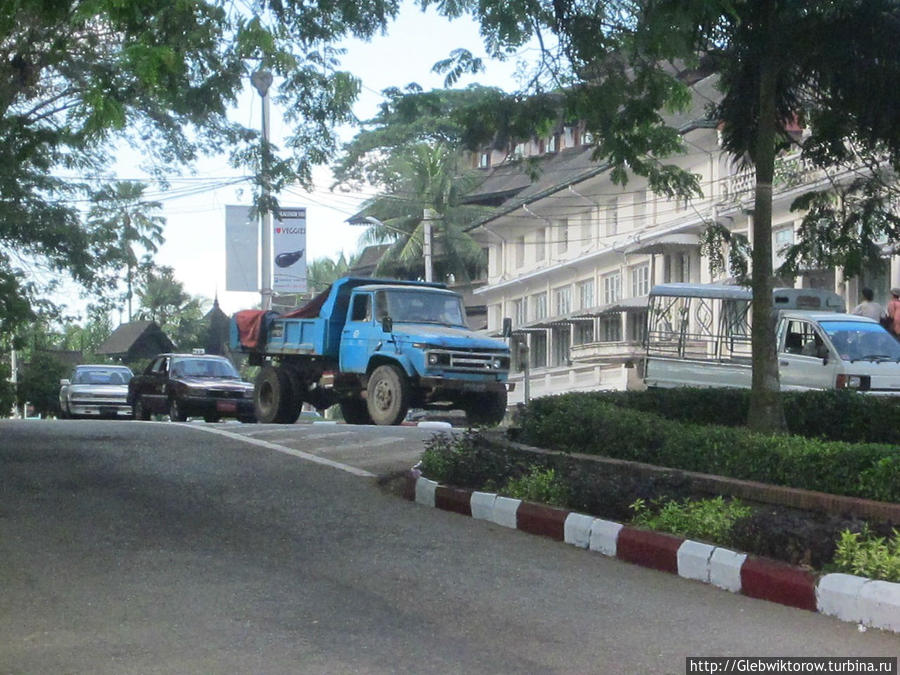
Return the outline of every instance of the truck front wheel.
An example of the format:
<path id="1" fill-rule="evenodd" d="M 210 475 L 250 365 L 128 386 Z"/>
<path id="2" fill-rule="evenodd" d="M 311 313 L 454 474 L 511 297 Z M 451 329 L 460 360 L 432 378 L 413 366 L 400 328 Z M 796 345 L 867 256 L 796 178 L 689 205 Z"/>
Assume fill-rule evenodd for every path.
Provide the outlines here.
<path id="1" fill-rule="evenodd" d="M 397 425 L 404 419 L 409 407 L 409 385 L 405 374 L 397 367 L 393 365 L 383 365 L 376 368 L 369 378 L 367 390 L 367 409 L 373 423 L 377 425 Z"/>
<path id="2" fill-rule="evenodd" d="M 293 424 L 298 419 L 300 412 L 300 405 L 296 398 L 289 373 L 283 369 L 270 366 L 265 366 L 260 372 L 256 379 L 254 395 L 254 407 L 257 420 L 262 423 Z"/>
<path id="3" fill-rule="evenodd" d="M 466 401 L 465 409 L 468 426 L 493 426 L 499 424 L 503 419 L 506 413 L 507 403 L 507 392 L 504 390 L 473 395 Z"/>

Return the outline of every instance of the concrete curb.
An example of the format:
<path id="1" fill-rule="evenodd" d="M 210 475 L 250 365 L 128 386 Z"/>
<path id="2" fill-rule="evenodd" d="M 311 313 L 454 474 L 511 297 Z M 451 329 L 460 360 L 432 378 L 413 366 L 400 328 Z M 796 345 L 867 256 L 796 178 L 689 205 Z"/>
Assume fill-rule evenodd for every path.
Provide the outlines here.
<path id="1" fill-rule="evenodd" d="M 821 613 L 864 626 L 900 633 L 900 583 L 885 582 L 846 574 L 827 574 L 818 578 L 806 569 L 667 534 L 647 531 L 554 507 L 526 502 L 489 493 L 442 486 L 423 477 L 416 468 L 407 473 L 404 495 L 411 501 L 492 522 L 499 525 L 543 536 L 643 566 L 663 571 L 755 598 Z"/>

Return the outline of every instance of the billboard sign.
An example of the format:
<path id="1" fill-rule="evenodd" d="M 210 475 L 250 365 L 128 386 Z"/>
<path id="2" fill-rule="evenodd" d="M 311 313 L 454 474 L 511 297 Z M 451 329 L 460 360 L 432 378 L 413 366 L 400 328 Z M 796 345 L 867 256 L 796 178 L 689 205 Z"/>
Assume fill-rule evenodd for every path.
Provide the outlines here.
<path id="1" fill-rule="evenodd" d="M 226 291 L 235 291 L 258 292 L 259 288 L 258 254 L 259 246 L 258 240 L 259 226 L 257 217 L 251 218 L 251 207 L 240 205 L 226 205 L 225 229 L 226 275 Z"/>
<path id="2" fill-rule="evenodd" d="M 307 291 L 306 246 L 306 208 L 280 208 L 273 220 L 273 278 L 272 291 L 277 294 L 302 293 Z"/>

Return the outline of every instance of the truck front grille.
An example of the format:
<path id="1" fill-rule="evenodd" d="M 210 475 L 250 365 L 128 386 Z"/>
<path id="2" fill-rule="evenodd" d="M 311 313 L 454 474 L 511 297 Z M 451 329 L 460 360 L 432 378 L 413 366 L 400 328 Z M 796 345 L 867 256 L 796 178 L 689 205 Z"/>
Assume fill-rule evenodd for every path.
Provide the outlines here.
<path id="1" fill-rule="evenodd" d="M 475 352 L 444 350 L 428 350 L 426 354 L 426 362 L 429 367 L 458 372 L 491 373 L 505 373 L 509 371 L 510 361 L 509 355 L 505 353 Z"/>

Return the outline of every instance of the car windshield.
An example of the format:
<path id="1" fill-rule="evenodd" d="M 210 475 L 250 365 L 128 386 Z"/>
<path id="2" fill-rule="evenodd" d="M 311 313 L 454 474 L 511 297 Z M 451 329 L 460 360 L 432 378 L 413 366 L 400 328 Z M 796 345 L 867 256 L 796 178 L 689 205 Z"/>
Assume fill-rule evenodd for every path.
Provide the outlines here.
<path id="1" fill-rule="evenodd" d="M 850 361 L 864 360 L 877 361 L 900 361 L 900 343 L 879 324 L 859 321 L 823 321 L 821 325 L 831 340 L 843 360 Z"/>
<path id="2" fill-rule="evenodd" d="M 239 375 L 231 363 L 224 359 L 196 358 L 186 358 L 174 360 L 171 372 L 173 376 L 187 377 L 230 378 L 238 378 Z"/>
<path id="3" fill-rule="evenodd" d="M 128 383 L 132 376 L 131 370 L 123 368 L 109 369 L 111 368 L 92 368 L 90 369 L 78 369 L 75 373 L 72 382 L 76 384 L 119 385 L 124 385 Z"/>
<path id="4" fill-rule="evenodd" d="M 423 323 L 431 323 L 455 326 L 466 326 L 464 310 L 459 296 L 445 293 L 416 290 L 394 290 L 378 294 L 376 299 L 377 317 L 380 321 L 384 314 L 385 302 L 387 314 L 396 322 Z"/>

